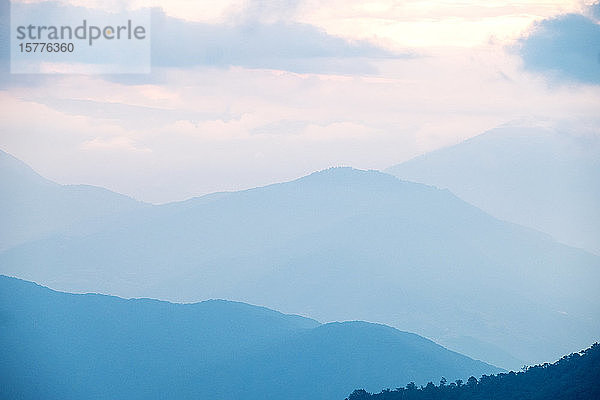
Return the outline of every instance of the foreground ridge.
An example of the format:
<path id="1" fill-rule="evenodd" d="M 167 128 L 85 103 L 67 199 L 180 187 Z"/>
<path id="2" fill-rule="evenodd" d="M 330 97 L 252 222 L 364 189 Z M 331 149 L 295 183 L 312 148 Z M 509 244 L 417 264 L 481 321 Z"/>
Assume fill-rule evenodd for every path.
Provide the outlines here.
<path id="1" fill-rule="evenodd" d="M 54 291 L 33 283 L 0 275 L 0 399 L 39 400 L 115 400 L 181 400 L 263 400 L 267 399 L 310 400 L 342 399 L 358 385 L 373 391 L 399 381 L 423 384 L 443 374 L 451 380 L 466 376 L 498 373 L 499 368 L 451 351 L 423 337 L 382 325 L 357 321 L 322 324 L 315 320 L 238 302 L 211 300 L 193 304 L 179 304 L 149 299 L 128 299 L 96 294 L 72 294 Z"/>
<path id="2" fill-rule="evenodd" d="M 589 348 L 578 353 L 572 353 L 551 364 L 547 363 L 524 368 L 521 372 L 502 373 L 488 376 L 484 375 L 478 380 L 472 375 L 465 384 L 461 379 L 448 384 L 444 377 L 437 386 L 430 382 L 425 386 L 418 387 L 412 382 L 408 384 L 404 388 L 388 389 L 376 394 L 372 394 L 362 389 L 356 390 L 345 400 L 438 400 L 474 400 L 485 399 L 489 400 L 498 399 L 506 400 L 515 399 L 526 400 L 549 399 L 600 399 L 600 344 L 596 343 Z"/>

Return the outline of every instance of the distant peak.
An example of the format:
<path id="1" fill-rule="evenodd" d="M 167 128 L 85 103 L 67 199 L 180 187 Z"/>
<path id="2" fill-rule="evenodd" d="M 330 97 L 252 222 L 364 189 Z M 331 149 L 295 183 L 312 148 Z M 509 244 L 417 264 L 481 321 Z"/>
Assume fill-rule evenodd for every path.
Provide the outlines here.
<path id="1" fill-rule="evenodd" d="M 357 182 L 364 180 L 374 180 L 383 179 L 392 182 L 398 182 L 397 178 L 385 173 L 375 170 L 365 170 L 352 168 L 352 167 L 343 166 L 341 167 L 332 167 L 322 170 L 314 172 L 297 180 L 298 181 L 327 181 L 344 183 Z"/>
<path id="2" fill-rule="evenodd" d="M 43 177 L 23 161 L 12 155 L 4 151 L 0 150 L 0 183 L 6 184 L 19 185 L 23 184 L 25 182 L 37 182 L 41 184 L 52 185 L 59 185 Z"/>
<path id="3" fill-rule="evenodd" d="M 379 171 L 371 170 L 364 170 L 355 168 L 348 166 L 333 166 L 322 170 L 316 171 L 308 175 L 309 176 L 317 175 L 340 174 L 355 174 L 368 173 L 372 172 L 376 173 Z"/>

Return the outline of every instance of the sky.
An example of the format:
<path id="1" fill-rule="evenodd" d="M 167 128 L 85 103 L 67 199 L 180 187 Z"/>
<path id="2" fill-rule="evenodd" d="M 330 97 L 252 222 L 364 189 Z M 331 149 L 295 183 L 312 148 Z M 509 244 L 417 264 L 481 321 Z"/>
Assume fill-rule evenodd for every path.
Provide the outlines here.
<path id="1" fill-rule="evenodd" d="M 97 7 L 109 12 L 152 6 L 152 73 L 131 75 L 11 75 L 6 68 L 9 50 L 7 24 L 3 22 L 0 43 L 2 69 L 0 79 L 0 148 L 25 161 L 43 176 L 63 184 L 96 184 L 153 204 L 175 201 L 218 191 L 237 190 L 292 179 L 327 167 L 343 165 L 366 169 L 382 169 L 440 147 L 451 145 L 504 124 L 558 124 L 600 133 L 600 7 L 597 3 L 578 1 L 322 1 L 307 0 L 263 1 L 125 1 L 65 0 L 44 4 L 48 8 Z M 7 21 L 7 1 L 1 0 L 3 21 Z"/>

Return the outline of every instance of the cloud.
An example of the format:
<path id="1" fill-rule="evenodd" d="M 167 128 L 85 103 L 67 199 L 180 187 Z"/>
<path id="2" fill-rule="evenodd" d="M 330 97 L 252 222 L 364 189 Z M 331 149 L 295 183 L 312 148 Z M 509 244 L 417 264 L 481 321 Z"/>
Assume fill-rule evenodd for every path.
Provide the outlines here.
<path id="1" fill-rule="evenodd" d="M 544 20 L 534 25 L 528 36 L 521 38 L 519 50 L 524 62 L 525 68 L 532 71 L 563 79 L 585 83 L 600 84 L 600 25 L 591 19 L 579 14 L 567 14 L 554 18 Z M 598 5 L 594 5 L 596 12 L 598 12 Z"/>
<path id="2" fill-rule="evenodd" d="M 280 0 L 275 2 L 268 0 L 251 0 L 246 2 L 240 13 L 237 13 L 237 17 L 243 21 L 247 21 L 269 23 L 292 20 L 302 2 L 301 0 Z"/>
<path id="3" fill-rule="evenodd" d="M 19 87 L 0 92 L 3 116 L 0 126 L 0 147 L 25 160 L 43 175 L 62 183 L 84 183 L 100 185 L 152 202 L 176 200 L 211 192 L 246 188 L 294 178 L 332 165 L 351 165 L 363 169 L 383 168 L 444 145 L 452 144 L 521 116 L 551 117 L 579 121 L 583 118 L 594 118 L 591 124 L 597 133 L 600 92 L 593 86 L 574 88 L 565 85 L 550 87 L 539 76 L 521 73 L 519 57 L 504 54 L 500 46 L 483 51 L 447 49 L 442 54 L 403 60 L 381 60 L 376 63 L 380 76 L 356 76 L 325 74 L 301 74 L 263 69 L 200 67 L 166 69 L 165 84 L 129 85 L 107 81 L 97 76 L 57 76 L 38 87 Z M 581 123 L 568 122 L 578 131 Z"/>
<path id="4" fill-rule="evenodd" d="M 52 76 L 53 72 L 65 73 L 69 71 L 107 71 L 103 66 L 113 63 L 119 66 L 114 69 L 125 72 L 130 65 L 142 63 L 144 54 L 140 54 L 138 47 L 134 46 L 114 45 L 112 50 L 99 50 L 98 46 L 76 45 L 76 60 L 71 53 L 39 52 L 35 57 L 23 54 L 13 47 L 11 60 L 11 36 L 16 34 L 18 25 L 25 25 L 29 24 L 41 26 L 52 25 L 60 26 L 65 25 L 80 26 L 85 19 L 96 21 L 112 21 L 116 18 L 130 17 L 137 14 L 122 14 L 95 9 L 58 3 L 53 1 L 34 3 L 16 1 L 12 3 L 7 0 L 0 0 L 0 89 L 6 89 L 12 87 L 34 87 L 43 85 L 49 80 L 57 78 Z M 41 42 L 47 40 L 43 39 L 28 39 L 28 42 Z M 149 56 L 147 62 L 144 66 L 149 66 Z M 11 73 L 11 61 L 13 71 L 19 73 Z M 38 73 L 43 71 L 48 73 Z M 148 11 L 148 20 L 150 15 Z"/>
<path id="5" fill-rule="evenodd" d="M 232 18 L 221 21 L 185 21 L 155 10 L 154 40 L 163 53 L 153 71 L 155 78 L 142 76 L 50 76 L 37 86 L 12 86 L 0 91 L 3 118 L 0 127 L 0 147 L 32 164 L 40 173 L 62 183 L 89 183 L 108 187 L 151 202 L 164 202 L 216 191 L 246 188 L 297 177 L 333 165 L 349 165 L 366 169 L 387 167 L 426 151 L 454 143 L 521 116 L 563 118 L 568 121 L 591 117 L 597 133 L 600 93 L 595 86 L 548 86 L 540 75 L 523 73 L 520 56 L 505 53 L 503 43 L 492 43 L 480 48 L 443 48 L 421 49 L 422 57 L 396 58 L 368 43 L 338 38 L 308 23 L 303 24 L 276 8 L 257 19 Z M 376 69 L 377 75 L 347 73 L 371 67 Z M 302 65 L 305 71 L 320 73 L 296 73 Z M 293 11 L 302 16 L 305 10 Z"/>
<path id="6" fill-rule="evenodd" d="M 592 17 L 597 20 L 600 20 L 600 1 L 589 6 L 589 12 Z"/>
<path id="7" fill-rule="evenodd" d="M 8 0 L 0 0 L 0 87 L 2 87 L 6 78 L 9 73 L 10 49 L 10 4 Z"/>
<path id="8" fill-rule="evenodd" d="M 249 2 L 235 18 L 219 23 L 194 22 L 169 16 L 160 8 L 152 8 L 151 13 L 152 18 L 151 35 L 151 67 L 184 68 L 203 66 L 223 68 L 234 66 L 256 69 L 267 69 L 282 70 L 300 73 L 326 73 L 359 74 L 376 72 L 370 60 L 376 59 L 408 56 L 395 54 L 364 41 L 348 40 L 333 36 L 310 24 L 295 22 L 290 18 L 298 2 L 294 0 L 277 5 L 266 2 Z M 43 15 L 45 20 L 59 16 L 79 22 L 88 14 L 101 11 L 51 1 L 39 4 L 19 4 L 22 9 L 33 16 Z M 9 75 L 9 24 L 3 23 L 0 32 L 0 61 L 3 67 L 1 85 L 15 84 L 21 81 L 37 82 L 42 79 L 31 76 L 22 78 Z M 135 75 L 124 77 L 109 75 L 106 79 L 125 82 L 156 82 L 161 77 L 153 76 L 141 79 Z M 0 17 L 6 22 L 10 19 L 7 0 L 0 0 L 1 9 Z M 102 62 L 102 58 L 95 59 L 88 57 L 84 61 L 93 64 Z"/>
<path id="9" fill-rule="evenodd" d="M 368 59 L 401 57 L 363 41 L 350 41 L 330 35 L 312 25 L 279 20 L 274 22 L 260 22 L 253 18 L 247 19 L 235 24 L 211 24 L 185 21 L 168 16 L 158 9 L 153 12 L 152 62 L 153 66 L 168 67 L 187 67 L 200 65 L 220 67 L 239 66 L 247 68 L 275 69 L 303 73 L 307 72 L 322 73 L 364 73 L 374 71 Z"/>
<path id="10" fill-rule="evenodd" d="M 151 152 L 151 150 L 147 148 L 139 148 L 136 144 L 134 140 L 128 137 L 122 136 L 112 137 L 107 139 L 99 137 L 86 141 L 82 143 L 81 148 L 85 150 L 94 149 L 122 150 L 133 151 L 144 151 Z"/>

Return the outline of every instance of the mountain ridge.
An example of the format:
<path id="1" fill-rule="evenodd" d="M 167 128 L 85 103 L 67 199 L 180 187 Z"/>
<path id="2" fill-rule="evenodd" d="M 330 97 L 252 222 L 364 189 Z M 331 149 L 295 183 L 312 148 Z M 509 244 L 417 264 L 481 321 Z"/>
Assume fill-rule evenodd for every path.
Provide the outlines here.
<path id="1" fill-rule="evenodd" d="M 268 389 L 273 392 L 272 398 L 302 399 L 309 389 L 315 399 L 328 399 L 330 394 L 343 397 L 353 386 L 352 381 L 366 382 L 372 388 L 380 387 L 378 376 L 387 381 L 400 377 L 422 380 L 442 372 L 457 377 L 479 372 L 500 371 L 495 367 L 450 351 L 427 339 L 389 327 L 362 322 L 320 324 L 314 320 L 242 303 L 214 300 L 193 304 L 178 304 L 149 299 L 124 299 L 106 295 L 61 293 L 27 281 L 0 275 L 0 351 L 6 355 L 0 363 L 0 397 L 30 399 L 126 398 L 135 399 L 215 397 L 225 399 L 263 399 Z M 368 379 L 362 379 L 360 372 L 378 363 L 403 358 L 392 372 L 383 370 Z M 349 359 L 359 368 L 352 371 L 337 368 Z M 319 385 L 311 381 L 311 376 L 327 376 L 327 385 Z M 331 350 L 331 343 L 343 344 L 344 353 Z M 391 341 L 381 341 L 381 337 L 396 337 Z M 35 385 L 26 379 L 35 375 Z M 351 332 L 360 327 L 360 334 Z M 434 364 L 423 360 L 438 360 Z M 384 329 L 387 336 L 379 334 Z"/>
<path id="2" fill-rule="evenodd" d="M 600 197 L 600 135 L 578 133 L 569 127 L 557 126 L 533 126 L 522 123 L 515 123 L 496 128 L 457 144 L 427 153 L 388 168 L 385 171 L 400 178 L 449 189 L 466 201 L 501 219 L 533 228 L 551 235 L 558 241 L 600 255 L 600 213 L 597 206 Z"/>
<path id="3" fill-rule="evenodd" d="M 0 251 L 58 232 L 68 231 L 71 226 L 80 224 L 88 220 L 101 220 L 107 217 L 148 207 L 149 205 L 126 196 L 100 187 L 89 185 L 62 185 L 44 178 L 27 164 L 6 152 L 0 150 L 0 218 L 3 222 L 3 226 L 0 230 Z"/>
<path id="4" fill-rule="evenodd" d="M 370 320 L 432 338 L 465 354 L 508 368 L 551 358 L 588 342 L 597 330 L 599 257 L 557 243 L 535 231 L 494 218 L 445 190 L 401 180 L 380 172 L 339 168 L 320 172 L 291 182 L 185 202 L 152 207 L 106 219 L 94 227 L 84 226 L 66 235 L 52 235 L 0 252 L 0 272 L 71 292 L 99 292 L 128 297 L 149 297 L 189 303 L 210 298 L 224 298 L 268 306 L 288 313 L 314 316 L 320 320 Z"/>

